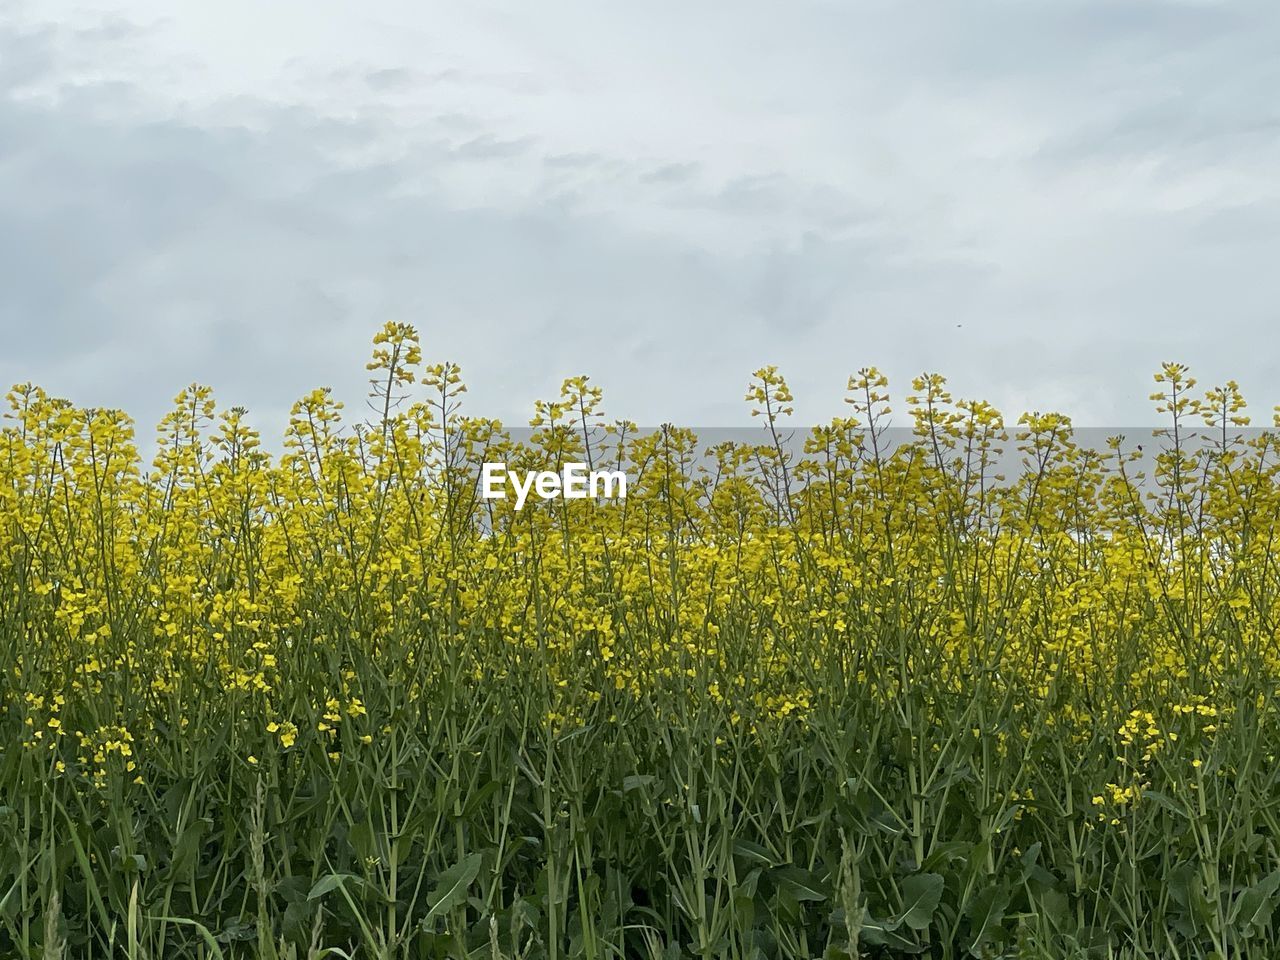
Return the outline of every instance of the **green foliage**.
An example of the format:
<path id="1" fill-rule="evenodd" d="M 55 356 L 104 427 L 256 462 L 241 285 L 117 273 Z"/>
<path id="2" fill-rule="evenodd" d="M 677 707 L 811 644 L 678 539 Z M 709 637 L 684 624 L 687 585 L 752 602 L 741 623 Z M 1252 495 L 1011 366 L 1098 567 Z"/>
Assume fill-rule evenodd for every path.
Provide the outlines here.
<path id="1" fill-rule="evenodd" d="M 425 369 L 431 399 L 399 413 L 420 357 L 411 328 L 389 325 L 370 364 L 380 421 L 343 439 L 335 403 L 319 390 L 295 407 L 283 463 L 272 466 L 235 410 L 208 439 L 216 408 L 206 390 L 192 388 L 166 423 L 154 473 L 142 476 L 123 419 L 17 390 L 0 470 L 0 957 L 37 958 L 477 958 L 522 960 L 871 958 L 1220 959 L 1280 957 L 1280 800 L 1274 603 L 1280 584 L 1270 545 L 1280 521 L 1274 437 L 1191 452 L 1175 425 L 1147 487 L 1117 448 L 1112 465 L 1072 444 L 1064 418 L 1028 416 L 1017 438 L 1024 473 L 998 480 L 991 451 L 1008 437 L 996 413 L 981 403 L 952 403 L 937 375 L 917 380 L 911 444 L 884 449 L 885 381 L 872 370 L 851 381 L 853 419 L 816 429 L 797 460 L 780 439 L 793 397 L 776 369 L 761 368 L 747 394 L 767 433 L 764 443 L 714 448 L 710 471 L 696 468 L 697 437 L 673 428 L 628 443 L 625 423 L 603 436 L 599 391 L 578 377 L 539 412 L 532 446 L 508 445 L 493 422 L 460 419 L 461 375 L 448 363 Z M 639 478 L 625 505 L 551 503 L 522 514 L 483 507 L 468 492 L 491 443 L 514 462 L 590 456 L 627 465 Z M 1166 412 L 1231 426 L 1242 406 L 1232 387 L 1190 402 L 1184 369 L 1162 372 Z"/>

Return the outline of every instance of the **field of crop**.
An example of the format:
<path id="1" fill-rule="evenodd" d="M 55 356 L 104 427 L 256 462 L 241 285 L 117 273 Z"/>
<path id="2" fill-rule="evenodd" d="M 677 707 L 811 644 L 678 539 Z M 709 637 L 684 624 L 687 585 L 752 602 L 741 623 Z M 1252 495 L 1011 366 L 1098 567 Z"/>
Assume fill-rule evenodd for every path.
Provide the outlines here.
<path id="1" fill-rule="evenodd" d="M 457 367 L 424 364 L 413 329 L 391 324 L 374 339 L 372 418 L 347 422 L 327 390 L 296 404 L 279 459 L 265 454 L 240 409 L 217 410 L 208 389 L 190 387 L 161 426 L 154 464 L 143 466 L 129 420 L 117 411 L 77 408 L 27 384 L 12 390 L 0 453 L 0 956 L 30 958 L 814 958 L 879 957 L 1208 958 L 1280 956 L 1280 801 L 1276 696 L 1280 431 L 1248 428 L 1235 384 L 1203 393 L 1177 364 L 1155 377 L 1162 432 L 1091 450 L 1054 414 L 1007 423 L 986 403 L 953 401 L 941 376 L 921 377 L 900 404 L 874 369 L 850 379 L 847 416 L 788 442 L 789 390 L 773 367 L 756 372 L 746 399 L 761 421 L 755 439 L 708 445 L 688 430 L 605 420 L 600 392 L 583 377 L 566 381 L 560 400 L 538 405 L 532 438 L 516 443 L 498 423 L 466 416 Z M 481 463 L 553 469 L 568 460 L 617 466 L 632 480 L 625 500 L 480 500 Z"/>

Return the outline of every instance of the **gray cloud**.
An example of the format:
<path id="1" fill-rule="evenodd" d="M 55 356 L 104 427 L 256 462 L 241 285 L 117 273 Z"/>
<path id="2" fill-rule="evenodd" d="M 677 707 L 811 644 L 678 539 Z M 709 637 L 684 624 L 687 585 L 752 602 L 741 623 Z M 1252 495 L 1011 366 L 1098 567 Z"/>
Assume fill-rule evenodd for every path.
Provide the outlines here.
<path id="1" fill-rule="evenodd" d="M 526 154 L 533 144 L 532 138 L 501 139 L 489 134 L 485 134 L 462 143 L 454 149 L 454 153 L 458 158 L 480 160 L 506 158 Z"/>
<path id="2" fill-rule="evenodd" d="M 1280 289 L 1269 260 L 1280 230 L 1276 111 L 1262 81 L 1275 78 L 1280 15 L 1259 4 L 1005 3 L 942 6 L 924 24 L 890 4 L 747 4 L 732 25 L 691 10 L 686 33 L 672 34 L 662 6 L 585 26 L 557 10 L 535 25 L 521 15 L 442 25 L 407 6 L 392 13 L 430 36 L 430 65 L 289 38 L 287 19 L 260 27 L 281 46 L 275 84 L 256 79 L 264 64 L 219 65 L 231 49 L 183 30 L 196 7 L 179 5 L 134 25 L 102 0 L 103 17 L 51 19 L 50 8 L 9 4 L 0 50 L 0 380 L 35 380 L 82 403 L 126 407 L 147 431 L 185 382 L 210 382 L 224 404 L 245 403 L 273 436 L 297 395 L 327 383 L 359 410 L 369 336 L 387 318 L 417 323 L 429 357 L 463 362 L 472 410 L 518 422 L 566 376 L 586 372 L 605 387 L 609 412 L 645 422 L 743 423 L 745 382 L 755 366 L 776 362 L 791 379 L 802 420 L 839 415 L 846 376 L 869 362 L 887 369 L 901 398 L 911 375 L 931 368 L 950 374 L 957 394 L 996 401 L 1013 420 L 1023 408 L 1062 409 L 1091 424 L 1147 421 L 1150 374 L 1163 359 L 1189 360 L 1207 380 L 1236 377 L 1264 411 L 1278 370 L 1267 350 Z"/>

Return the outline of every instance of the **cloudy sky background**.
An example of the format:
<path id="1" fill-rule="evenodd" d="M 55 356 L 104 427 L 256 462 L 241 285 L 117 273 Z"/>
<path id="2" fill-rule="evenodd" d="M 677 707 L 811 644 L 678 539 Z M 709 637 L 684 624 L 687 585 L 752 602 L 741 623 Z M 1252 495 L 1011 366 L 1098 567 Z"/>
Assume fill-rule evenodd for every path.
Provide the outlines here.
<path id="1" fill-rule="evenodd" d="M 535 398 L 554 398 L 564 377 L 584 372 L 605 389 L 606 412 L 641 422 L 720 426 L 748 421 L 743 391 L 754 367 L 777 363 L 797 393 L 797 420 L 811 424 L 842 413 L 846 377 L 861 365 L 880 365 L 900 397 L 918 372 L 946 373 L 957 396 L 992 400 L 1013 420 L 1023 409 L 1062 410 L 1086 426 L 1151 424 L 1151 375 L 1163 359 L 1189 362 L 1204 385 L 1237 378 L 1262 422 L 1280 399 L 1280 6 L 1273 1 L 1061 0 L 683 2 L 338 0 L 0 0 L 0 383 L 32 380 L 81 404 L 125 407 L 146 435 L 186 382 L 210 383 L 223 405 L 247 404 L 267 436 L 277 436 L 296 397 L 325 384 L 358 409 L 372 333 L 388 318 L 418 325 L 427 358 L 462 363 L 470 412 L 523 424 Z"/>

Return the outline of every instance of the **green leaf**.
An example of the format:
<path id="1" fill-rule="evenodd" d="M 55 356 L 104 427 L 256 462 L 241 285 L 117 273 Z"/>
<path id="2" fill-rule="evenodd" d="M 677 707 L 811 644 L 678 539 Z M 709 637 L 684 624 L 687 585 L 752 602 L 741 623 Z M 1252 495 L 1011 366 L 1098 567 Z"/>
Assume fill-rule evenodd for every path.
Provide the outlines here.
<path id="1" fill-rule="evenodd" d="M 777 866 L 778 862 L 768 849 L 761 845 L 747 840 L 738 839 L 733 842 L 733 854 L 741 857 L 750 862 L 769 867 Z"/>
<path id="2" fill-rule="evenodd" d="M 869 914 L 864 917 L 858 938 L 867 944 L 875 946 L 885 946 L 903 953 L 921 953 L 924 947 L 898 930 L 899 920 L 878 920 Z"/>
<path id="3" fill-rule="evenodd" d="M 899 919 L 901 923 L 914 930 L 921 931 L 928 928 L 939 903 L 944 885 L 943 877 L 937 874 L 926 873 L 909 876 L 903 883 L 903 911 Z"/>
<path id="4" fill-rule="evenodd" d="M 482 854 L 475 853 L 446 870 L 439 876 L 436 886 L 428 895 L 429 910 L 422 923 L 427 924 L 434 918 L 447 912 L 465 901 L 469 887 L 479 874 L 483 859 Z"/>
<path id="5" fill-rule="evenodd" d="M 1191 862 L 1183 861 L 1168 872 L 1166 884 L 1172 899 L 1183 908 L 1191 919 L 1200 924 L 1208 923 L 1212 917 L 1212 908 L 1204 891 L 1203 885 L 1197 866 Z"/>
<path id="6" fill-rule="evenodd" d="M 186 874 L 194 867 L 199 858 L 200 848 L 205 835 L 214 824 L 210 818 L 197 818 L 187 823 L 174 846 L 172 858 L 168 867 L 167 876 L 176 879 L 185 879 Z"/>
<path id="7" fill-rule="evenodd" d="M 1280 870 L 1276 870 L 1257 883 L 1241 891 L 1233 904 L 1229 919 L 1241 936 L 1248 937 L 1262 933 L 1275 910 L 1277 890 L 1280 890 Z"/>
<path id="8" fill-rule="evenodd" d="M 1142 799 L 1150 801 L 1160 807 L 1184 819 L 1190 819 L 1190 814 L 1185 804 L 1178 803 L 1164 793 L 1154 790 L 1147 789 L 1142 791 Z"/>
<path id="9" fill-rule="evenodd" d="M 827 899 L 827 894 L 822 883 L 809 871 L 794 866 L 776 871 L 775 877 L 779 890 L 788 893 L 797 901 L 808 901 L 819 902 Z"/>
<path id="10" fill-rule="evenodd" d="M 755 896 L 762 870 L 759 866 L 749 872 L 738 884 L 734 892 L 735 899 L 740 897 L 749 900 Z"/>
<path id="11" fill-rule="evenodd" d="M 1022 869 L 1019 882 L 1029 887 L 1036 892 L 1046 890 L 1052 887 L 1056 879 L 1053 873 L 1039 863 L 1039 857 L 1042 849 L 1041 844 L 1038 840 L 1029 846 L 1023 853 L 1020 859 Z"/>
<path id="12" fill-rule="evenodd" d="M 372 857 L 376 854 L 376 843 L 373 826 L 366 820 L 352 825 L 347 834 L 347 840 L 359 860 L 363 860 Z"/>
<path id="13" fill-rule="evenodd" d="M 150 916 L 151 920 L 192 927 L 197 931 L 216 960 L 223 960 L 224 955 L 216 939 L 206 927 L 194 920 L 173 916 Z"/>
<path id="14" fill-rule="evenodd" d="M 364 884 L 364 880 L 357 876 L 349 874 L 338 874 L 334 873 L 321 878 L 312 888 L 307 896 L 307 900 L 315 900 L 337 889 L 341 888 L 344 882 L 349 881 L 358 886 Z"/>
<path id="15" fill-rule="evenodd" d="M 987 887 L 973 900 L 966 912 L 971 922 L 969 950 L 973 956 L 981 956 L 983 947 L 998 935 L 1004 917 L 1004 913 L 1010 899 L 1009 891 L 1003 885 Z"/>
<path id="16" fill-rule="evenodd" d="M 1048 889 L 1035 900 L 1035 904 L 1041 916 L 1048 919 L 1055 929 L 1061 931 L 1065 930 L 1070 920 L 1069 900 L 1066 894 L 1056 889 Z"/>
<path id="17" fill-rule="evenodd" d="M 920 868 L 926 871 L 931 871 L 941 867 L 945 867 L 958 860 L 966 860 L 972 849 L 972 842 L 959 840 L 944 842 L 936 845 L 932 853 L 926 857 Z"/>

